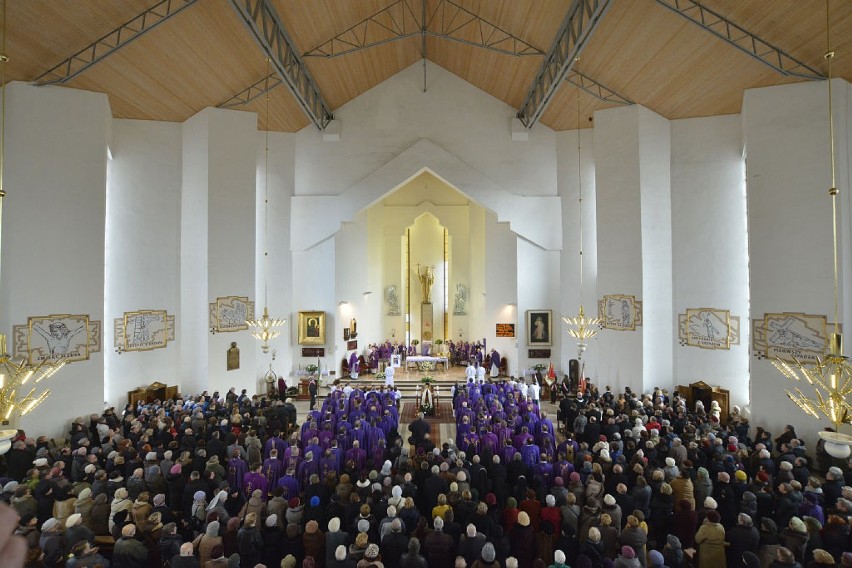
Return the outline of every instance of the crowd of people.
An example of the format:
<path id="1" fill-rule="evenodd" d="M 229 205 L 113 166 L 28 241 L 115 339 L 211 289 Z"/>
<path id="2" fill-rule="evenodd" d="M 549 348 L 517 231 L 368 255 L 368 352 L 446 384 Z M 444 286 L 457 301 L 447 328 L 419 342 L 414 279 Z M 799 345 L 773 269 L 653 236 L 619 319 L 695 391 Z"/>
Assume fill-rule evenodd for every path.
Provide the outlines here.
<path id="1" fill-rule="evenodd" d="M 735 406 L 728 420 L 659 391 L 646 395 L 590 391 L 563 401 L 559 414 L 560 431 L 517 382 L 489 379 L 460 386 L 453 395 L 457 437 L 436 447 L 430 422 L 421 415 L 401 429 L 399 398 L 392 391 L 359 389 L 357 383 L 332 392 L 299 422 L 293 402 L 226 393 L 152 402 L 75 420 L 66 445 L 20 433 L 1 462 L 1 497 L 20 517 L 16 532 L 27 542 L 26 566 L 130 568 L 254 567 L 311 568 L 688 568 L 809 568 L 852 567 L 852 469 L 847 461 L 817 477 L 807 449 L 790 426 L 776 438 L 759 427 L 754 432 Z"/>

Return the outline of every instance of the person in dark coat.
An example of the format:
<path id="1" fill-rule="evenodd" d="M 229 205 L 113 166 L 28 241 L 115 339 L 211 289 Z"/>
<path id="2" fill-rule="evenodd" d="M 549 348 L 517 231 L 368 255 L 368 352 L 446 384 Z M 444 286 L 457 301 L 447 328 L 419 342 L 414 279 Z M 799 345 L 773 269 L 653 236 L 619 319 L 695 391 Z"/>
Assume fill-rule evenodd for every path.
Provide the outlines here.
<path id="1" fill-rule="evenodd" d="M 744 563 L 743 556 L 743 552 L 750 552 L 756 554 L 758 550 L 760 537 L 758 531 L 753 525 L 752 519 L 748 514 L 740 513 L 737 520 L 737 524 L 726 531 L 726 541 L 729 543 L 726 549 L 727 568 L 747 568 Z"/>
<path id="2" fill-rule="evenodd" d="M 518 560 L 519 568 L 532 568 L 536 555 L 537 549 L 536 536 L 528 514 L 522 511 L 518 514 L 518 518 L 515 526 L 511 529 L 509 537 L 511 546 L 512 555 Z"/>
<path id="3" fill-rule="evenodd" d="M 120 537 L 115 543 L 112 554 L 113 564 L 113 568 L 146 568 L 149 552 L 143 543 L 135 538 L 136 534 L 136 525 L 130 524 L 123 526 Z"/>
<path id="4" fill-rule="evenodd" d="M 399 568 L 402 555 L 406 553 L 408 549 L 409 539 L 402 531 L 402 524 L 399 519 L 394 519 L 391 523 L 391 531 L 384 538 L 381 542 L 382 560 L 386 568 Z"/>
<path id="5" fill-rule="evenodd" d="M 474 524 L 469 524 L 466 528 L 465 534 L 461 536 L 458 546 L 458 555 L 464 558 L 468 566 L 471 566 L 474 562 L 480 558 L 481 552 L 486 542 L 486 536 L 478 532 Z"/>
<path id="6" fill-rule="evenodd" d="M 181 545 L 180 552 L 178 555 L 172 557 L 170 561 L 170 568 L 200 568 L 198 559 L 194 556 L 192 543 L 185 543 Z"/>
<path id="7" fill-rule="evenodd" d="M 427 562 L 431 566 L 453 566 L 455 558 L 455 545 L 451 536 L 443 532 L 444 520 L 440 517 L 434 518 L 434 530 L 427 535 L 424 540 L 424 551 Z"/>
<path id="8" fill-rule="evenodd" d="M 61 528 L 57 520 L 53 518 L 49 518 L 46 522 L 41 525 L 41 535 L 39 541 L 39 546 L 44 554 L 42 560 L 44 568 L 53 568 L 62 566 L 64 562 L 64 538 L 61 532 Z"/>
<path id="9" fill-rule="evenodd" d="M 237 539 L 238 550 L 241 559 L 241 563 L 245 566 L 254 566 L 261 562 L 261 553 L 263 546 L 263 540 L 257 528 L 257 515 L 254 513 L 250 513 L 245 516 L 244 525 L 238 530 Z"/>
<path id="10" fill-rule="evenodd" d="M 174 522 L 170 522 L 164 525 L 159 539 L 157 542 L 157 547 L 160 553 L 160 559 L 169 559 L 179 554 L 183 540 L 177 532 L 177 527 Z"/>
<path id="11" fill-rule="evenodd" d="M 401 556 L 400 561 L 400 568 L 427 568 L 428 565 L 425 557 L 420 554 L 420 541 L 413 536 L 409 541 L 408 551 Z"/>

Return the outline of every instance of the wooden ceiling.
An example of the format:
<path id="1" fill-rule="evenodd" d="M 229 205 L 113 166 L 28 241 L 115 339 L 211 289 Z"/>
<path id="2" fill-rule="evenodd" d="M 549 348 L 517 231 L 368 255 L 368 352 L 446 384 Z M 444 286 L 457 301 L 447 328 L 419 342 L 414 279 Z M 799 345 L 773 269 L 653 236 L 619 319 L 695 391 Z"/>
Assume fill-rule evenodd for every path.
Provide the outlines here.
<path id="1" fill-rule="evenodd" d="M 652 0 L 614 0 L 582 54 L 576 69 L 623 96 L 670 119 L 739 113 L 744 89 L 803 80 L 784 76 Z M 266 63 L 261 51 L 227 0 L 200 0 L 70 80 L 67 87 L 108 93 L 115 117 L 182 122 L 205 107 L 219 104 L 266 76 Z M 7 80 L 31 80 L 159 1 L 117 2 L 113 0 L 7 0 Z M 825 1 L 821 0 L 702 0 L 702 4 L 825 74 Z M 544 57 L 540 55 L 512 56 L 441 38 L 427 37 L 426 58 L 513 107 L 519 109 Z M 329 59 L 310 57 L 305 61 L 332 111 L 421 59 L 421 38 L 411 37 Z M 395 0 L 271 0 L 299 51 L 307 52 L 391 4 Z M 549 49 L 572 0 L 453 0 L 466 9 L 544 52 Z M 257 112 L 261 128 L 293 132 L 310 124 L 291 94 L 282 86 L 270 91 L 268 121 L 265 115 L 263 96 L 240 108 Z M 852 1 L 831 0 L 835 76 L 852 80 Z M 563 81 L 540 122 L 558 131 L 577 128 L 578 88 Z M 580 91 L 580 127 L 589 127 L 593 111 L 612 106 Z"/>

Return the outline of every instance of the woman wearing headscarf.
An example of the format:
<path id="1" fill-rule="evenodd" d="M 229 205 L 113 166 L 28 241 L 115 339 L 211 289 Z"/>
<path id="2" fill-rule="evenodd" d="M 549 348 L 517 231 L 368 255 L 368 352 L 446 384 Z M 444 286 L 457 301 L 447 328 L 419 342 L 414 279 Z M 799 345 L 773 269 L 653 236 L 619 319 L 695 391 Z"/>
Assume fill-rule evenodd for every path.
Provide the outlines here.
<path id="1" fill-rule="evenodd" d="M 215 495 L 206 508 L 207 514 L 213 512 L 217 513 L 220 524 L 226 525 L 231 516 L 224 505 L 228 498 L 228 491 L 222 490 Z"/>
<path id="2" fill-rule="evenodd" d="M 626 545 L 632 548 L 638 558 L 640 565 L 644 567 L 646 564 L 646 551 L 647 535 L 646 531 L 641 528 L 639 519 L 633 515 L 628 515 L 625 528 L 621 532 L 619 536 L 619 542 L 622 546 Z"/>
<path id="3" fill-rule="evenodd" d="M 697 476 L 694 484 L 694 495 L 695 503 L 702 504 L 708 496 L 712 496 L 713 492 L 713 485 L 709 478 L 709 473 L 707 469 L 703 467 L 699 467 L 697 471 Z"/>
<path id="4" fill-rule="evenodd" d="M 220 526 L 218 521 L 213 521 L 207 524 L 205 532 L 197 537 L 193 542 L 193 546 L 198 552 L 200 565 L 204 566 L 206 562 L 210 560 L 213 547 L 218 545 L 222 547 L 223 543 L 222 537 L 218 536 Z"/>
<path id="5" fill-rule="evenodd" d="M 133 502 L 128 497 L 128 491 L 123 487 L 116 490 L 114 498 L 110 506 L 110 512 L 108 524 L 109 531 L 112 532 L 115 525 L 114 521 L 115 519 L 115 515 L 121 511 L 130 512 L 133 506 Z"/>

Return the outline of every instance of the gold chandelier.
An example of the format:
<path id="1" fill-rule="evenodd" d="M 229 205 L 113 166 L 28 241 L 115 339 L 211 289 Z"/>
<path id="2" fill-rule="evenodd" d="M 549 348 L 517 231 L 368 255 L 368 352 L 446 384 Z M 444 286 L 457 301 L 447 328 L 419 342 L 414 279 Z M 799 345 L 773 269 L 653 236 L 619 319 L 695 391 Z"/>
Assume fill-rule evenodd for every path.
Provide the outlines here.
<path id="1" fill-rule="evenodd" d="M 852 406 L 849 401 L 849 396 L 852 392 L 852 367 L 844 354 L 838 314 L 838 280 L 837 187 L 835 169 L 835 151 L 832 90 L 832 61 L 835 54 L 831 47 L 829 2 L 826 0 L 826 26 L 827 48 L 825 58 L 828 63 L 828 108 L 830 147 L 831 185 L 828 192 L 832 202 L 834 291 L 834 333 L 830 334 L 828 352 L 814 364 L 806 364 L 796 360 L 794 366 L 777 358 L 773 362 L 776 368 L 792 382 L 807 382 L 813 391 L 809 396 L 798 387 L 786 391 L 787 396 L 805 413 L 817 419 L 828 418 L 834 426 L 834 431 L 820 431 L 819 435 L 825 443 L 825 449 L 830 455 L 840 458 L 848 457 L 852 451 L 852 436 L 838 432 L 841 424 L 849 422 L 852 417 Z"/>
<path id="2" fill-rule="evenodd" d="M 5 334 L 0 333 L 0 420 L 8 424 L 13 414 L 20 416 L 26 415 L 47 399 L 50 394 L 49 388 L 37 394 L 38 383 L 49 378 L 65 365 L 65 360 L 55 361 L 45 360 L 35 366 L 31 365 L 26 357 L 16 361 L 7 352 L 7 343 Z M 5 136 L 6 65 L 9 60 L 6 47 L 6 4 L 5 0 L 2 7 L 3 25 L 2 53 L 0 53 L 0 85 L 2 89 L 0 96 L 0 232 L 2 232 L 2 206 L 6 194 L 4 188 Z M 0 439 L 7 440 L 7 431 L 1 431 Z"/>
<path id="3" fill-rule="evenodd" d="M 580 121 L 580 89 L 577 88 L 577 121 L 578 151 L 578 206 L 580 215 L 579 230 L 579 283 L 580 303 L 578 315 L 572 316 L 563 316 L 562 320 L 568 325 L 568 334 L 577 341 L 578 360 L 582 358 L 582 354 L 586 350 L 589 341 L 595 337 L 600 329 L 602 321 L 598 318 L 590 317 L 585 314 L 583 302 L 583 213 L 582 209 L 583 199 L 582 189 Z"/>
<path id="4" fill-rule="evenodd" d="M 287 320 L 269 317 L 267 302 L 268 298 L 268 204 L 269 200 L 268 183 L 268 164 L 269 142 L 269 93 L 267 89 L 265 96 L 266 131 L 265 136 L 264 176 L 265 190 L 264 213 L 265 217 L 264 224 L 264 306 L 262 318 L 253 320 L 246 320 L 246 324 L 252 329 L 251 335 L 261 342 L 261 349 L 263 353 L 268 353 L 270 348 L 269 342 L 277 338 L 281 332 L 279 328 L 284 326 Z M 266 58 L 268 76 L 269 76 L 270 66 L 270 59 Z"/>

